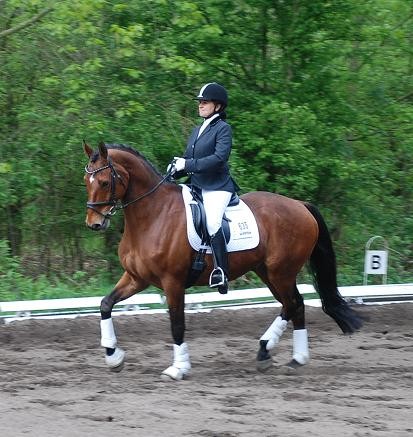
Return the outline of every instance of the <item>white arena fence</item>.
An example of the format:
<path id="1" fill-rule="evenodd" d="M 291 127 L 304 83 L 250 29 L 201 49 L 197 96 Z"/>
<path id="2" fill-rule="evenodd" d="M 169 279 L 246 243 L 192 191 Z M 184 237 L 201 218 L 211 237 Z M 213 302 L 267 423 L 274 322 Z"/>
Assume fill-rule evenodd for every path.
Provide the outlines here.
<path id="1" fill-rule="evenodd" d="M 0 302 L 0 317 L 7 323 L 17 320 L 22 320 L 32 317 L 75 317 L 88 314 L 98 314 L 102 297 L 84 297 L 80 298 L 50 299 L 46 300 L 30 300 L 10 302 Z M 281 306 L 274 299 L 268 288 L 258 288 L 254 289 L 230 290 L 227 295 L 222 295 L 217 292 L 193 293 L 185 295 L 186 312 L 201 311 L 209 311 L 213 308 L 229 308 L 233 309 L 264 306 Z M 413 301 L 413 283 L 406 284 L 370 285 L 339 287 L 340 294 L 347 300 L 359 304 L 395 302 Z M 164 296 L 158 293 L 139 293 L 121 302 L 114 307 L 114 314 L 135 314 L 167 312 L 167 307 Z M 301 284 L 297 287 L 304 297 L 306 305 L 315 306 L 322 306 L 313 285 Z"/>

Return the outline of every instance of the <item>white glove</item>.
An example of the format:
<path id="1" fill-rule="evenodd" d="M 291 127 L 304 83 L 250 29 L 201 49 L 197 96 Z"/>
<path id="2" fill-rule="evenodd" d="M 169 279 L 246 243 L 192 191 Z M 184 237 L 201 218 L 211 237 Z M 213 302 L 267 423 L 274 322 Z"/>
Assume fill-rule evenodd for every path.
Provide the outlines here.
<path id="1" fill-rule="evenodd" d="M 177 172 L 184 170 L 185 166 L 185 164 L 186 160 L 184 158 L 174 157 L 175 161 L 174 166 Z"/>

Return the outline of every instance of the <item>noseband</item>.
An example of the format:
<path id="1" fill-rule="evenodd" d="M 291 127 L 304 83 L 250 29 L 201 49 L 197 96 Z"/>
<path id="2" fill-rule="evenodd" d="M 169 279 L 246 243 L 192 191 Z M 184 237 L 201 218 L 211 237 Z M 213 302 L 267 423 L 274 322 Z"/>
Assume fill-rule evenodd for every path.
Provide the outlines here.
<path id="1" fill-rule="evenodd" d="M 113 165 L 112 160 L 108 157 L 108 164 L 102 167 L 92 170 L 89 169 L 88 165 L 85 166 L 85 172 L 88 174 L 93 176 L 103 170 L 110 169 L 111 173 L 111 196 L 108 201 L 90 202 L 86 203 L 87 208 L 91 209 L 102 216 L 106 219 L 110 219 L 119 210 L 124 209 L 131 204 L 136 202 L 151 194 L 157 190 L 161 184 L 165 182 L 165 180 L 169 179 L 171 175 L 171 170 L 151 189 L 147 192 L 128 202 L 123 202 L 116 198 L 116 181 L 119 180 L 122 185 L 126 188 L 125 184 Z M 104 213 L 100 212 L 95 208 L 99 206 L 111 206 L 108 212 Z"/>

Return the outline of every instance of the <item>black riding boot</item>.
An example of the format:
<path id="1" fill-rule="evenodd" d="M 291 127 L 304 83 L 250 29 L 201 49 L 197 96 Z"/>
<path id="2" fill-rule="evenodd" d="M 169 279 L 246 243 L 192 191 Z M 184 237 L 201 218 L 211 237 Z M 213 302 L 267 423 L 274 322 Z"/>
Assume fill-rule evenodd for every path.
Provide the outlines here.
<path id="1" fill-rule="evenodd" d="M 211 274 L 209 281 L 210 287 L 218 287 L 218 292 L 225 295 L 228 291 L 228 281 L 227 277 L 228 273 L 228 259 L 226 243 L 225 238 L 223 234 L 221 227 L 210 239 L 211 243 L 211 247 L 213 255 L 214 261 L 214 269 Z"/>

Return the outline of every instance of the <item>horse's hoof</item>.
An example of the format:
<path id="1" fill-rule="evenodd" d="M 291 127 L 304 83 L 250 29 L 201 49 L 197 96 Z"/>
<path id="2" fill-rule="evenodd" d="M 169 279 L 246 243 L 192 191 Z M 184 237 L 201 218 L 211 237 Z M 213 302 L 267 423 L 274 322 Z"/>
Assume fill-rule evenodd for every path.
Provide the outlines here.
<path id="1" fill-rule="evenodd" d="M 290 362 L 283 366 L 284 373 L 287 375 L 295 375 L 301 372 L 299 371 L 305 366 L 294 359 L 293 358 Z"/>
<path id="2" fill-rule="evenodd" d="M 185 371 L 184 369 L 180 369 L 176 367 L 172 366 L 170 366 L 162 372 L 161 377 L 161 378 L 164 382 L 173 381 L 179 381 L 183 379 L 189 375 L 189 371 Z"/>
<path id="3" fill-rule="evenodd" d="M 270 368 L 273 366 L 273 362 L 272 358 L 268 358 L 270 359 L 261 360 L 256 362 L 256 367 L 257 371 L 261 372 L 265 372 Z"/>
<path id="4" fill-rule="evenodd" d="M 116 348 L 114 353 L 111 355 L 106 355 L 105 357 L 105 361 L 110 370 L 114 372 L 120 372 L 123 368 L 124 367 L 125 353 L 121 348 Z"/>
<path id="5" fill-rule="evenodd" d="M 123 370 L 124 366 L 124 362 L 123 362 L 118 365 L 119 366 L 110 367 L 110 371 L 117 373 L 121 372 Z"/>
<path id="6" fill-rule="evenodd" d="M 300 363 L 297 360 L 293 359 L 288 363 L 287 362 L 286 366 L 293 369 L 299 369 L 303 367 L 305 365 Z"/>
<path id="7" fill-rule="evenodd" d="M 183 376 L 175 378 L 172 376 L 164 372 L 161 375 L 161 380 L 164 382 L 179 381 L 183 379 Z"/>

